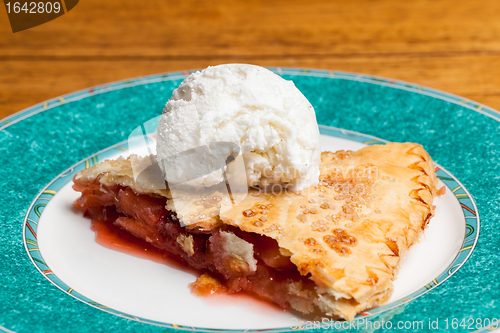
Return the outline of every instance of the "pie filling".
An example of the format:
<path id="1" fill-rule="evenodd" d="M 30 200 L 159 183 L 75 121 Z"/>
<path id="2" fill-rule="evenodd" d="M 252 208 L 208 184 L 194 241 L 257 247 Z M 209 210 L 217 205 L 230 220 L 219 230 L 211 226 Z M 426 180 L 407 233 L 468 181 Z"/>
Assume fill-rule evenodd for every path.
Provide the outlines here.
<path id="1" fill-rule="evenodd" d="M 437 191 L 437 180 L 431 158 L 421 146 L 413 143 L 390 143 L 365 147 L 355 152 L 322 152 L 320 184 L 295 193 L 261 193 L 252 189 L 236 209 L 227 210 L 217 219 L 218 196 L 214 195 L 202 200 L 190 195 L 173 209 L 169 191 L 157 189 L 145 179 L 134 180 L 133 166 L 144 166 L 152 157 L 142 158 L 132 154 L 129 158 L 102 162 L 75 175 L 73 188 L 83 194 L 74 205 L 94 221 L 93 226 L 108 226 L 165 254 L 162 258 L 175 258 L 183 262 L 184 266 L 195 270 L 201 275 L 190 287 L 195 294 L 246 292 L 275 303 L 285 309 L 293 309 L 306 314 L 338 317 L 350 320 L 363 310 L 387 302 L 393 291 L 393 282 L 399 269 L 400 261 L 419 238 L 433 214 L 433 199 L 443 191 Z M 194 222 L 185 226 L 178 221 L 192 218 Z"/>
<path id="2" fill-rule="evenodd" d="M 96 178 L 92 184 L 85 185 L 75 182 L 74 189 L 82 193 L 81 197 L 74 202 L 75 207 L 92 220 L 112 224 L 147 242 L 202 274 L 198 280 L 191 287 L 196 294 L 207 294 L 223 291 L 229 293 L 245 292 L 253 294 L 265 300 L 273 302 L 285 309 L 294 309 L 304 313 L 312 313 L 315 309 L 314 300 L 318 298 L 315 288 L 315 283 L 306 276 L 302 276 L 286 254 L 281 252 L 276 240 L 259 234 L 246 232 L 234 227 L 225 225 L 208 230 L 189 229 L 181 227 L 175 213 L 166 209 L 166 197 L 138 194 L 131 189 L 120 185 L 104 186 Z M 214 282 L 221 281 L 222 285 Z"/>

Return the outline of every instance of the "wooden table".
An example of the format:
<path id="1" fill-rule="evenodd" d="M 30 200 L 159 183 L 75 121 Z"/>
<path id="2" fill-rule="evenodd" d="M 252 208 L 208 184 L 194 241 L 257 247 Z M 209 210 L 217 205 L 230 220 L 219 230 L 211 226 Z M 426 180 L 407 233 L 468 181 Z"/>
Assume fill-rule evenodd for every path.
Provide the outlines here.
<path id="1" fill-rule="evenodd" d="M 80 89 L 117 80 L 162 72 L 199 68 L 230 62 L 242 62 L 268 66 L 321 68 L 365 73 L 413 82 L 457 94 L 500 110 L 500 1 L 424 0 L 403 1 L 383 0 L 316 0 L 302 1 L 292 0 L 272 1 L 266 0 L 235 1 L 193 0 L 175 1 L 153 0 L 146 1 L 128 0 L 113 1 L 82 0 L 73 10 L 51 22 L 22 32 L 12 33 L 5 10 L 0 8 L 0 119 L 44 100 Z"/>

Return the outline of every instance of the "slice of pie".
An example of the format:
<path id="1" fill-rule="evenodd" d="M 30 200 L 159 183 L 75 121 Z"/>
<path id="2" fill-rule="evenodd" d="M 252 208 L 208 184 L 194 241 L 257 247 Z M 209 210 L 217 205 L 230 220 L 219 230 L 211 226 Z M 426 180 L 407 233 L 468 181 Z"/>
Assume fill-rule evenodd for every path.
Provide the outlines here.
<path id="1" fill-rule="evenodd" d="M 412 143 L 390 143 L 386 145 L 369 146 L 358 151 L 323 152 L 320 168 L 320 184 L 298 192 L 264 193 L 252 188 L 244 200 L 231 209 L 220 213 L 218 209 L 222 196 L 215 192 L 201 199 L 194 197 L 190 203 L 197 218 L 194 223 L 183 226 L 182 215 L 177 215 L 169 189 L 159 189 L 134 180 L 132 165 L 144 160 L 134 155 L 129 158 L 103 162 L 76 174 L 74 178 L 74 189 L 83 193 L 74 205 L 91 219 L 113 224 L 182 260 L 189 266 L 205 273 L 199 283 L 209 280 L 207 274 L 221 281 L 229 293 L 244 291 L 273 302 L 286 309 L 293 309 L 306 314 L 319 311 L 325 316 L 339 317 L 349 320 L 363 310 L 385 302 L 390 298 L 401 260 L 418 239 L 433 215 L 433 200 L 436 194 L 437 180 L 431 158 L 420 145 Z"/>

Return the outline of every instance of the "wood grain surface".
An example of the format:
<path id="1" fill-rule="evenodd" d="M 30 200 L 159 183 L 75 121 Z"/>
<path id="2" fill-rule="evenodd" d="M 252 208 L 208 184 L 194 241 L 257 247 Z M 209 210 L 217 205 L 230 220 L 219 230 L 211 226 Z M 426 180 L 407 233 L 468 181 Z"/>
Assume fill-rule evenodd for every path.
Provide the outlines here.
<path id="1" fill-rule="evenodd" d="M 419 0 L 407 1 L 379 0 L 239 1 L 189 0 L 185 1 L 137 0 L 106 1 L 100 0 L 81 0 L 74 9 L 51 22 L 22 32 L 12 33 L 5 10 L 0 8 L 0 119 L 37 103 L 73 91 L 126 78 L 171 71 L 200 68 L 228 62 L 242 62 L 268 66 L 320 68 L 365 73 L 413 82 L 457 94 L 500 110 L 500 1 L 496 0 Z"/>

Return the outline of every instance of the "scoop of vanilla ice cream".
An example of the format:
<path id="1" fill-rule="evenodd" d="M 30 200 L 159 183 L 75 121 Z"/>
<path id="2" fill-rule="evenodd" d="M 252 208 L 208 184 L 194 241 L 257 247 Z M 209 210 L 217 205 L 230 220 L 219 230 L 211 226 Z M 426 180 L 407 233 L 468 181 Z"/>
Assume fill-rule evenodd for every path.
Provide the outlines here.
<path id="1" fill-rule="evenodd" d="M 206 145 L 212 142 L 230 142 L 239 146 L 243 155 L 248 185 L 268 188 L 276 184 L 287 185 L 286 189 L 296 191 L 318 183 L 320 158 L 319 132 L 313 107 L 292 81 L 288 81 L 262 67 L 244 64 L 228 64 L 211 67 L 191 74 L 175 89 L 160 118 L 157 130 L 157 155 L 159 161 L 187 150 Z M 223 180 L 223 174 L 220 170 L 200 178 L 203 186 L 210 186 Z"/>

